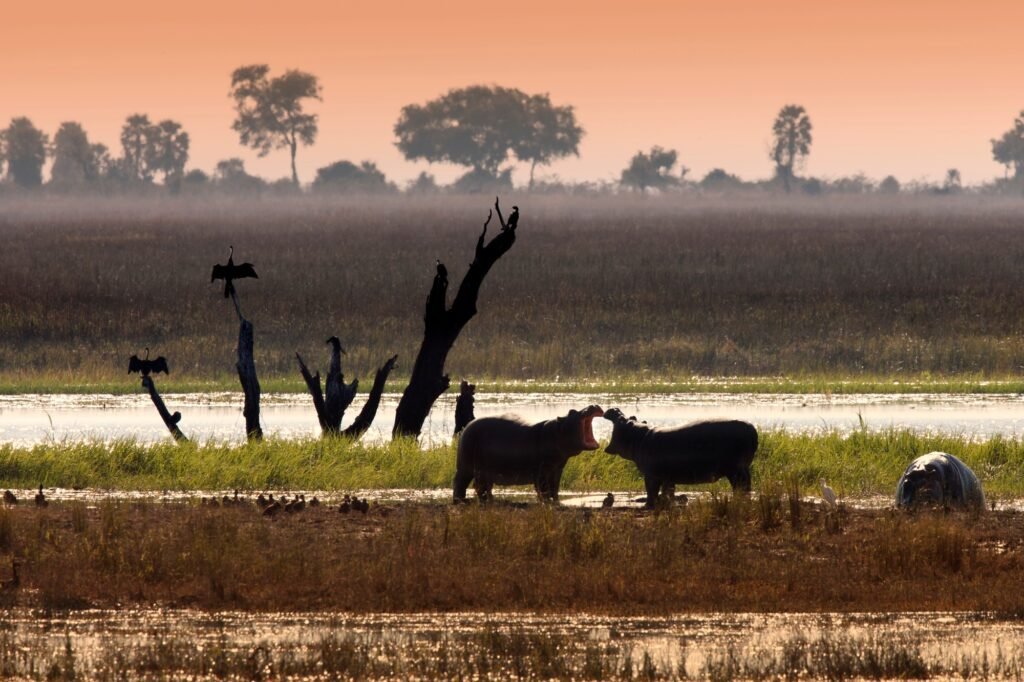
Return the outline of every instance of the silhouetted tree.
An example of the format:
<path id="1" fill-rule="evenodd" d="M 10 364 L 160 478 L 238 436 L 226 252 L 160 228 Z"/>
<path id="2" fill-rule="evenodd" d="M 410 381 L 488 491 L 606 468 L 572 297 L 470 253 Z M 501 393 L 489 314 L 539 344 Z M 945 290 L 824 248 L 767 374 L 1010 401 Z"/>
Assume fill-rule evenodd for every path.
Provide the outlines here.
<path id="1" fill-rule="evenodd" d="M 812 141 L 812 124 L 804 108 L 797 105 L 786 105 L 780 111 L 773 124 L 773 140 L 770 156 L 775 163 L 777 176 L 782 179 L 786 192 L 791 191 L 790 181 L 794 176 L 794 168 L 809 152 Z"/>
<path id="2" fill-rule="evenodd" d="M 571 154 L 578 154 L 578 145 L 584 131 L 577 124 L 572 106 L 553 106 L 547 94 L 530 96 L 518 89 L 477 85 L 450 91 L 444 95 L 423 105 L 409 105 L 403 108 L 394 130 L 398 139 L 396 145 L 409 160 L 422 159 L 432 163 L 446 162 L 469 167 L 474 186 L 480 184 L 485 174 L 492 179 L 498 178 L 500 168 L 514 153 L 517 159 L 531 164 L 531 186 L 535 167 Z"/>
<path id="3" fill-rule="evenodd" d="M 534 188 L 534 173 L 537 165 L 547 165 L 556 159 L 572 155 L 579 155 L 578 146 L 585 131 L 577 123 L 573 106 L 554 106 L 551 102 L 548 94 L 529 96 L 524 100 L 526 129 L 522 139 L 513 146 L 517 159 L 530 163 L 529 186 L 530 191 Z"/>
<path id="4" fill-rule="evenodd" d="M 635 188 L 643 194 L 648 187 L 663 190 L 679 183 L 680 179 L 670 174 L 677 161 L 677 152 L 673 150 L 667 150 L 655 145 L 648 154 L 640 151 L 632 158 L 629 166 L 622 171 L 620 183 L 625 186 Z"/>
<path id="5" fill-rule="evenodd" d="M 434 176 L 424 171 L 416 179 L 408 184 L 406 191 L 411 194 L 435 194 L 441 191 Z"/>
<path id="6" fill-rule="evenodd" d="M 258 193 L 266 185 L 261 178 L 251 175 L 246 171 L 243 160 L 238 158 L 231 158 L 217 162 L 213 180 L 217 187 L 228 192 L 249 193 Z"/>
<path id="7" fill-rule="evenodd" d="M 316 178 L 313 184 L 314 190 L 324 192 L 382 193 L 398 191 L 395 185 L 389 182 L 386 177 L 373 162 L 365 161 L 359 166 L 348 161 L 342 160 L 325 167 L 318 169 Z"/>
<path id="8" fill-rule="evenodd" d="M 1024 179 L 1024 110 L 1015 120 L 1013 128 L 1005 132 L 1001 138 L 991 140 L 993 156 L 994 160 L 1005 166 L 1008 170 L 1012 169 L 1016 179 Z"/>
<path id="9" fill-rule="evenodd" d="M 0 133 L 0 159 L 7 164 L 7 176 L 15 183 L 24 187 L 36 187 L 42 184 L 42 169 L 46 159 L 48 136 L 37 128 L 27 117 L 17 117 L 12 119 L 8 127 Z"/>
<path id="10" fill-rule="evenodd" d="M 79 186 L 97 179 L 100 173 L 99 164 L 96 155 L 101 145 L 94 145 L 89 142 L 87 134 L 78 122 L 63 122 L 54 136 L 52 153 L 54 161 L 51 171 L 51 183 L 56 186 L 66 188 Z"/>
<path id="11" fill-rule="evenodd" d="M 237 116 L 232 127 L 239 135 L 240 142 L 258 151 L 259 156 L 265 156 L 273 149 L 287 148 L 290 152 L 292 180 L 295 185 L 300 185 L 295 162 L 298 144 L 313 145 L 318 132 L 317 115 L 304 112 L 304 100 L 311 99 L 321 100 L 321 88 L 316 75 L 293 69 L 275 78 L 268 78 L 269 66 L 259 64 L 240 67 L 233 72 L 230 96 L 234 99 Z"/>
<path id="12" fill-rule="evenodd" d="M 892 175 L 887 175 L 881 182 L 878 187 L 878 191 L 881 193 L 890 194 L 896 194 L 900 192 L 901 186 L 898 180 Z"/>
<path id="13" fill-rule="evenodd" d="M 947 170 L 943 187 L 943 191 L 947 193 L 954 193 L 959 191 L 962 187 L 961 175 L 958 169 L 952 168 Z"/>
<path id="14" fill-rule="evenodd" d="M 120 137 L 124 167 L 130 179 L 143 182 L 150 182 L 152 178 L 152 171 L 148 163 L 151 153 L 155 129 L 146 114 L 134 114 L 128 116 L 122 128 Z"/>
<path id="15" fill-rule="evenodd" d="M 184 169 L 189 156 L 190 139 L 188 133 L 184 131 L 180 123 L 170 120 L 164 120 L 153 127 L 150 132 L 146 154 L 146 165 L 150 172 L 159 172 L 163 174 L 163 181 L 165 185 L 174 188 L 178 187 L 184 174 Z"/>
<path id="16" fill-rule="evenodd" d="M 739 188 L 744 184 L 738 176 L 731 174 L 720 168 L 715 168 L 708 172 L 701 180 L 699 184 L 702 189 L 720 191 Z"/>

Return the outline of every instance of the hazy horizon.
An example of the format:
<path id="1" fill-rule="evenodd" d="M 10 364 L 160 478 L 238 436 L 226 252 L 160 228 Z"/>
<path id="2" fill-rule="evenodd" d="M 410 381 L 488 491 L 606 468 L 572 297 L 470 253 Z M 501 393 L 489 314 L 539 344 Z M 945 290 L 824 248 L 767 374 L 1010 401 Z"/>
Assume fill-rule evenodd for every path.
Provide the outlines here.
<path id="1" fill-rule="evenodd" d="M 521 2 L 518 15 L 457 0 L 438 8 L 390 3 L 335 5 L 321 1 L 292 3 L 286 16 L 271 2 L 178 3 L 170 15 L 166 7 L 105 0 L 88 7 L 65 2 L 8 7 L 1 33 L 10 58 L 0 64 L 0 122 L 23 114 L 52 136 L 61 121 L 80 120 L 93 140 L 116 149 L 124 117 L 137 112 L 180 121 L 192 137 L 190 167 L 210 171 L 220 158 L 243 157 L 250 171 L 272 179 L 288 175 L 288 155 L 280 150 L 263 159 L 238 143 L 228 91 L 231 70 L 244 63 L 267 62 L 275 72 L 297 67 L 320 76 L 324 100 L 310 108 L 321 116 L 318 144 L 298 152 L 299 178 L 311 182 L 317 168 L 340 159 L 375 161 L 390 179 L 402 183 L 426 169 L 447 183 L 464 169 L 406 161 L 395 147 L 392 128 L 404 104 L 424 102 L 454 87 L 484 82 L 549 93 L 556 104 L 572 104 L 585 133 L 579 156 L 537 170 L 570 181 L 616 179 L 635 151 L 657 145 L 674 148 L 696 179 L 717 166 L 751 181 L 773 174 L 767 152 L 771 122 L 782 104 L 805 105 L 814 125 L 814 145 L 802 173 L 826 178 L 864 173 L 873 178 L 941 180 L 947 168 L 958 168 L 968 185 L 1003 176 L 1003 168 L 991 158 L 990 139 L 1001 135 L 1024 107 L 1024 96 L 1015 90 L 1024 49 L 1015 32 L 1024 20 L 1024 5 L 1001 0 L 972 3 L 868 0 L 853 7 L 799 0 L 782 7 L 735 0 L 710 6 L 675 2 L 640 2 L 628 8 L 572 3 Z M 520 165 L 516 182 L 526 180 Z"/>

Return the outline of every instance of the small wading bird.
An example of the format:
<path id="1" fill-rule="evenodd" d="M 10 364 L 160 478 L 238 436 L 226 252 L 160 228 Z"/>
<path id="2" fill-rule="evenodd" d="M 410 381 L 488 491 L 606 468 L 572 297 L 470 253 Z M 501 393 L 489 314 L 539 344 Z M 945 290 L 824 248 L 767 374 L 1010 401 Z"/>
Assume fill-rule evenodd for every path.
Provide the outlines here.
<path id="1" fill-rule="evenodd" d="M 243 263 L 239 265 L 235 265 L 233 261 L 233 245 L 229 249 L 229 258 L 226 265 L 214 265 L 211 277 L 211 283 L 218 279 L 224 279 L 224 297 L 228 299 L 234 291 L 233 280 L 243 278 L 258 278 L 253 265 L 250 263 Z"/>
<path id="2" fill-rule="evenodd" d="M 821 487 L 822 496 L 824 500 L 832 510 L 836 509 L 838 505 L 837 497 L 833 489 L 829 486 L 824 478 L 821 478 L 819 482 Z"/>
<path id="3" fill-rule="evenodd" d="M 5 490 L 3 497 L 3 502 L 8 505 L 17 505 L 18 501 L 15 495 L 9 490 Z"/>
<path id="4" fill-rule="evenodd" d="M 614 504 L 614 496 L 610 491 L 602 502 L 602 508 L 611 508 Z"/>
<path id="5" fill-rule="evenodd" d="M 131 356 L 129 362 L 128 373 L 141 373 L 142 376 L 147 376 L 151 373 L 162 373 L 169 374 L 168 366 L 165 358 L 160 356 L 152 360 L 148 359 L 150 351 L 148 347 L 145 350 L 145 358 L 140 360 L 135 354 Z"/>
<path id="6" fill-rule="evenodd" d="M 519 211 L 518 206 L 513 206 L 512 209 L 513 209 L 509 216 L 505 227 L 509 230 L 514 230 L 516 229 L 519 217 Z"/>
<path id="7" fill-rule="evenodd" d="M 43 490 L 43 485 L 40 483 L 38 492 L 35 496 L 34 500 L 37 507 L 44 507 L 48 506 L 48 502 L 45 497 Z"/>

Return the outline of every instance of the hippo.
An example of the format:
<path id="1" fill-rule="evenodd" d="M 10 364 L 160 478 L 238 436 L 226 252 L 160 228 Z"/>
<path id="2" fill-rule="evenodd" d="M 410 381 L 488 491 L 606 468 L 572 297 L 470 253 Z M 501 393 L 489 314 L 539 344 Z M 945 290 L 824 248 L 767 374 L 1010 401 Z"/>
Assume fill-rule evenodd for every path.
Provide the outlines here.
<path id="1" fill-rule="evenodd" d="M 985 502 L 981 485 L 976 476 L 961 460 L 950 454 L 939 452 L 932 452 L 917 458 L 907 467 L 899 481 L 896 492 L 896 506 L 902 508 L 911 508 L 926 505 L 983 511 Z"/>
<path id="2" fill-rule="evenodd" d="M 605 450 L 609 454 L 618 455 L 635 463 L 643 476 L 647 493 L 646 506 L 653 507 L 660 493 L 669 498 L 673 497 L 675 484 L 709 483 L 724 477 L 728 479 L 734 491 L 745 493 L 750 492 L 751 482 L 750 467 L 758 446 L 758 435 L 755 426 L 743 421 L 707 421 L 674 428 L 652 428 L 632 417 L 627 419 L 619 409 L 613 408 L 604 413 L 604 417 L 613 423 L 612 439 Z"/>
<path id="3" fill-rule="evenodd" d="M 582 411 L 572 410 L 565 416 L 529 425 L 514 415 L 477 418 L 468 424 L 462 432 L 458 445 L 456 471 L 453 483 L 453 498 L 456 503 L 465 501 L 467 487 L 472 480 L 478 500 L 485 501 L 491 499 L 493 484 L 512 485 L 533 484 L 540 499 L 544 501 L 557 501 L 561 475 L 568 459 L 585 450 L 596 450 L 599 446 L 592 433 L 592 420 L 604 412 L 598 405 L 591 405 Z"/>

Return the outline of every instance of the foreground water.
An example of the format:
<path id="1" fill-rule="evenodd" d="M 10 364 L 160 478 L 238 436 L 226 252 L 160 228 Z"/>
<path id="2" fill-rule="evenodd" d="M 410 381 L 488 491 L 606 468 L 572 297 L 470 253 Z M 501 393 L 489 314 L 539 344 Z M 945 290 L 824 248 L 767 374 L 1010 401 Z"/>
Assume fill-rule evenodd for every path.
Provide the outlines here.
<path id="1" fill-rule="evenodd" d="M 593 403 L 609 408 L 615 406 L 654 425 L 669 425 L 720 417 L 744 419 L 763 429 L 776 428 L 800 432 L 849 431 L 865 426 L 870 429 L 904 428 L 927 434 L 941 433 L 981 439 L 999 435 L 1015 438 L 1024 437 L 1024 397 L 1016 394 L 988 395 L 920 394 L 801 395 L 797 394 L 653 394 L 621 395 L 594 394 L 478 394 L 475 416 L 515 413 L 530 421 L 551 418 Z M 0 395 L 0 443 L 26 445 L 48 441 L 134 439 L 148 443 L 170 437 L 146 395 Z M 238 442 L 244 440 L 244 421 L 239 393 L 165 395 L 169 410 L 182 412 L 181 428 L 192 440 Z M 272 437 L 295 438 L 319 435 L 319 427 L 309 396 L 298 394 L 265 395 L 262 405 L 262 422 L 265 432 Z M 454 423 L 454 395 L 445 395 L 438 401 L 426 423 L 422 440 L 426 444 L 448 442 Z M 372 443 L 389 440 L 398 394 L 385 394 L 373 426 L 364 438 Z M 599 419 L 593 423 L 596 437 L 608 438 L 611 424 Z M 361 408 L 366 395 L 360 395 L 349 409 L 344 424 L 349 423 Z"/>
<path id="2" fill-rule="evenodd" d="M 466 613 L 360 614 L 209 612 L 183 610 L 137 609 L 43 613 L 16 608 L 0 610 L 0 675 L 27 678 L 58 676 L 137 678 L 156 674 L 194 677 L 385 678 L 404 679 L 420 677 L 579 678 L 743 679 L 768 677 L 857 678 L 958 678 L 1018 679 L 1024 671 L 1024 621 L 985 613 L 751 614 L 691 614 L 668 617 L 628 617 L 579 614 Z"/>

